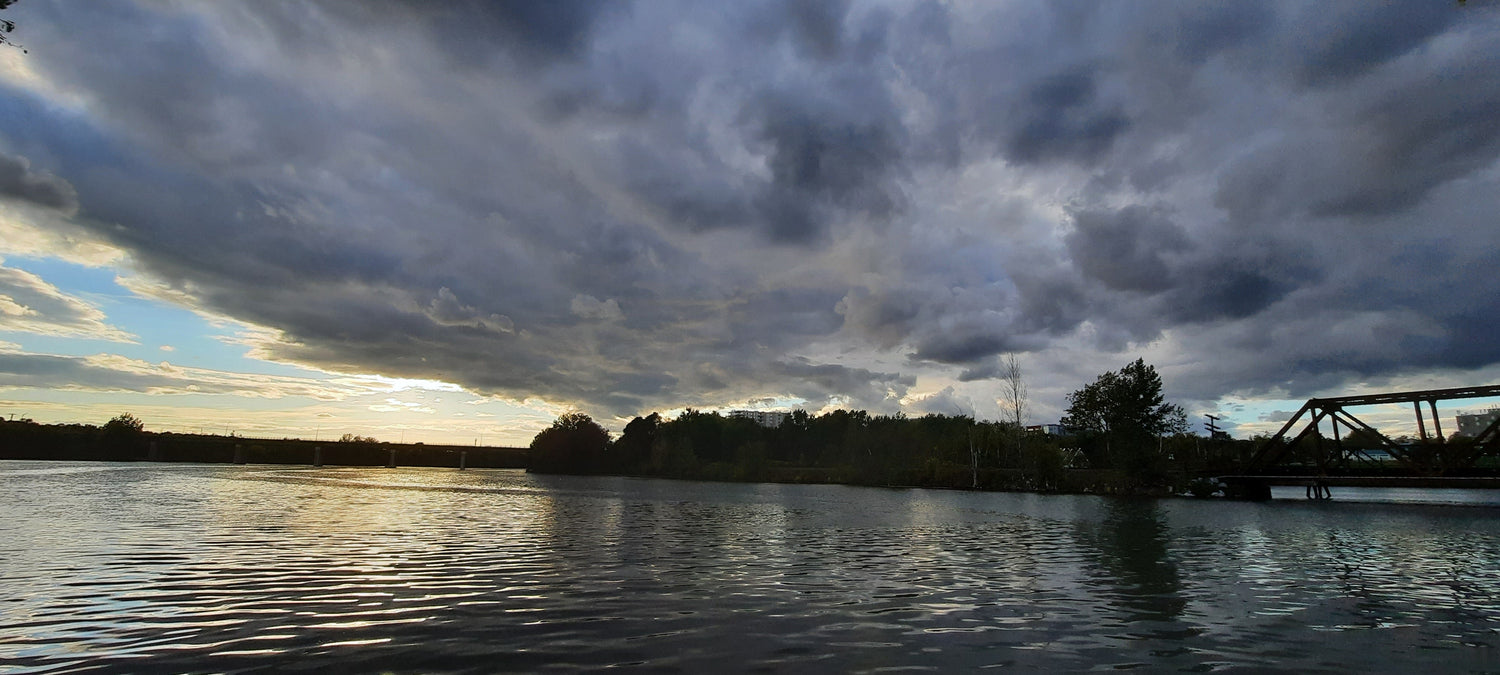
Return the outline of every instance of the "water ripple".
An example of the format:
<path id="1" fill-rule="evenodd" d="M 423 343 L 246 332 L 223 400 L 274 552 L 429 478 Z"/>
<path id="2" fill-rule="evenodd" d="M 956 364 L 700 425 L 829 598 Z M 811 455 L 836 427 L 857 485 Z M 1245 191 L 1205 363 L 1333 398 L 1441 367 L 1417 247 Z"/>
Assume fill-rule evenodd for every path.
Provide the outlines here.
<path id="1" fill-rule="evenodd" d="M 0 672 L 230 671 L 268 669 L 488 672 L 644 667 L 656 670 L 888 671 L 999 668 L 1030 670 L 1144 669 L 1149 671 L 1414 669 L 1436 657 L 1454 670 L 1490 668 L 1500 620 L 1500 526 L 1489 510 L 1355 504 L 1335 508 L 798 486 L 721 485 L 629 479 L 542 477 L 507 471 L 121 465 L 79 466 L 0 461 Z"/>

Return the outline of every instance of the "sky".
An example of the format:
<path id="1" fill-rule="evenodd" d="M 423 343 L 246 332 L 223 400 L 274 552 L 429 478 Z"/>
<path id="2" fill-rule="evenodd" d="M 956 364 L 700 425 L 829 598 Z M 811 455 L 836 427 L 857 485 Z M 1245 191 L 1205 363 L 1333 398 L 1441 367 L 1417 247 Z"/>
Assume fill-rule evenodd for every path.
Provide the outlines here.
<path id="1" fill-rule="evenodd" d="M 1070 392 L 1141 357 L 1158 369 L 1169 398 L 1198 421 L 1211 412 L 1237 437 L 1274 429 L 1308 397 L 1500 383 L 1500 10 L 1493 2 L 1134 2 L 553 0 L 549 2 L 22 0 L 0 14 L 18 25 L 0 54 L 0 413 L 47 422 L 99 423 L 129 410 L 151 429 L 317 439 L 355 433 L 392 441 L 524 445 L 562 411 L 583 410 L 613 430 L 649 411 L 860 408 L 879 414 L 1002 416 L 1001 361 L 1014 355 L 1028 384 L 1028 423 L 1056 422 Z M 1409 412 L 1375 410 L 1393 434 L 1415 426 Z M 1457 402 L 1449 414 L 1495 403 Z"/>

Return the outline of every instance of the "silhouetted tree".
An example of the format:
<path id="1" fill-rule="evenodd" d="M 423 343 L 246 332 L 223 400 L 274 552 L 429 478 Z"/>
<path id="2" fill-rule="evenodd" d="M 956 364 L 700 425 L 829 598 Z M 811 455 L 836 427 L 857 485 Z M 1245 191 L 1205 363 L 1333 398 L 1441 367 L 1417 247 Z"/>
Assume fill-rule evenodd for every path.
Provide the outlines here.
<path id="1" fill-rule="evenodd" d="M 1161 379 L 1153 367 L 1138 359 L 1118 371 L 1101 374 L 1094 382 L 1068 396 L 1069 406 L 1060 423 L 1079 436 L 1093 465 L 1111 465 L 1121 470 L 1137 485 L 1158 485 L 1165 482 L 1165 465 L 1160 439 L 1164 435 L 1183 432 L 1186 427 L 1186 415 L 1178 405 L 1164 402 Z"/>
<path id="2" fill-rule="evenodd" d="M 615 441 L 610 453 L 614 470 L 632 473 L 641 472 L 645 470 L 650 461 L 651 449 L 657 437 L 661 421 L 659 413 L 654 412 L 645 417 L 635 417 L 624 429 L 620 438 Z"/>
<path id="3" fill-rule="evenodd" d="M 101 441 L 107 458 L 113 460 L 137 459 L 144 449 L 146 442 L 143 422 L 132 414 L 127 412 L 110 419 L 101 429 Z"/>
<path id="4" fill-rule="evenodd" d="M 528 470 L 543 473 L 602 473 L 606 471 L 605 455 L 609 440 L 608 432 L 585 413 L 571 412 L 558 417 L 551 426 L 538 434 L 530 444 L 530 456 Z"/>

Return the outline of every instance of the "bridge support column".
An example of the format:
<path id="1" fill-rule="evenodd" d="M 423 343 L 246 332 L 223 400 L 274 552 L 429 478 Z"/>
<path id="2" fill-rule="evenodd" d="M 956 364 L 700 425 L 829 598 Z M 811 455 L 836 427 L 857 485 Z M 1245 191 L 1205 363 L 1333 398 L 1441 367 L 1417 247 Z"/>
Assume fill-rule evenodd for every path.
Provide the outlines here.
<path id="1" fill-rule="evenodd" d="M 389 455 L 388 462 L 386 466 L 388 468 L 395 468 L 396 464 L 396 450 L 393 448 L 389 450 Z"/>
<path id="2" fill-rule="evenodd" d="M 459 470 L 466 470 L 466 465 L 467 451 L 460 451 L 460 455 Z"/>
<path id="3" fill-rule="evenodd" d="M 234 444 L 233 464 L 242 465 L 246 463 L 243 448 L 241 444 Z"/>
<path id="4" fill-rule="evenodd" d="M 1269 484 L 1257 481 L 1226 481 L 1224 491 L 1226 498 L 1230 499 L 1250 501 L 1268 501 L 1272 499 L 1271 488 Z"/>
<path id="5" fill-rule="evenodd" d="M 323 463 L 321 446 L 315 446 L 313 454 L 313 467 L 322 467 Z"/>

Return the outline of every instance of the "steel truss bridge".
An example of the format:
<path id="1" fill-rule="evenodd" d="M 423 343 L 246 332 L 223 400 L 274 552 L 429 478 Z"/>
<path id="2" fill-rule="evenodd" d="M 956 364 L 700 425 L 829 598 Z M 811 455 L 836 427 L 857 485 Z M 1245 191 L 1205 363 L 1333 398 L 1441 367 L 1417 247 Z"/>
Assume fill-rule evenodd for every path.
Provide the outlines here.
<path id="1" fill-rule="evenodd" d="M 1500 472 L 1479 467 L 1480 460 L 1487 457 L 1500 458 L 1500 417 L 1491 421 L 1481 432 L 1470 438 L 1445 438 L 1438 408 L 1439 402 L 1500 396 L 1500 385 L 1482 386 L 1309 399 L 1276 434 L 1262 443 L 1244 466 L 1244 475 L 1222 477 L 1234 497 L 1269 498 L 1269 484 L 1306 484 L 1310 498 L 1327 498 L 1327 485 L 1391 485 L 1474 487 L 1500 487 Z M 1377 405 L 1410 403 L 1416 416 L 1418 436 L 1413 442 L 1396 442 L 1351 412 L 1350 408 Z"/>

